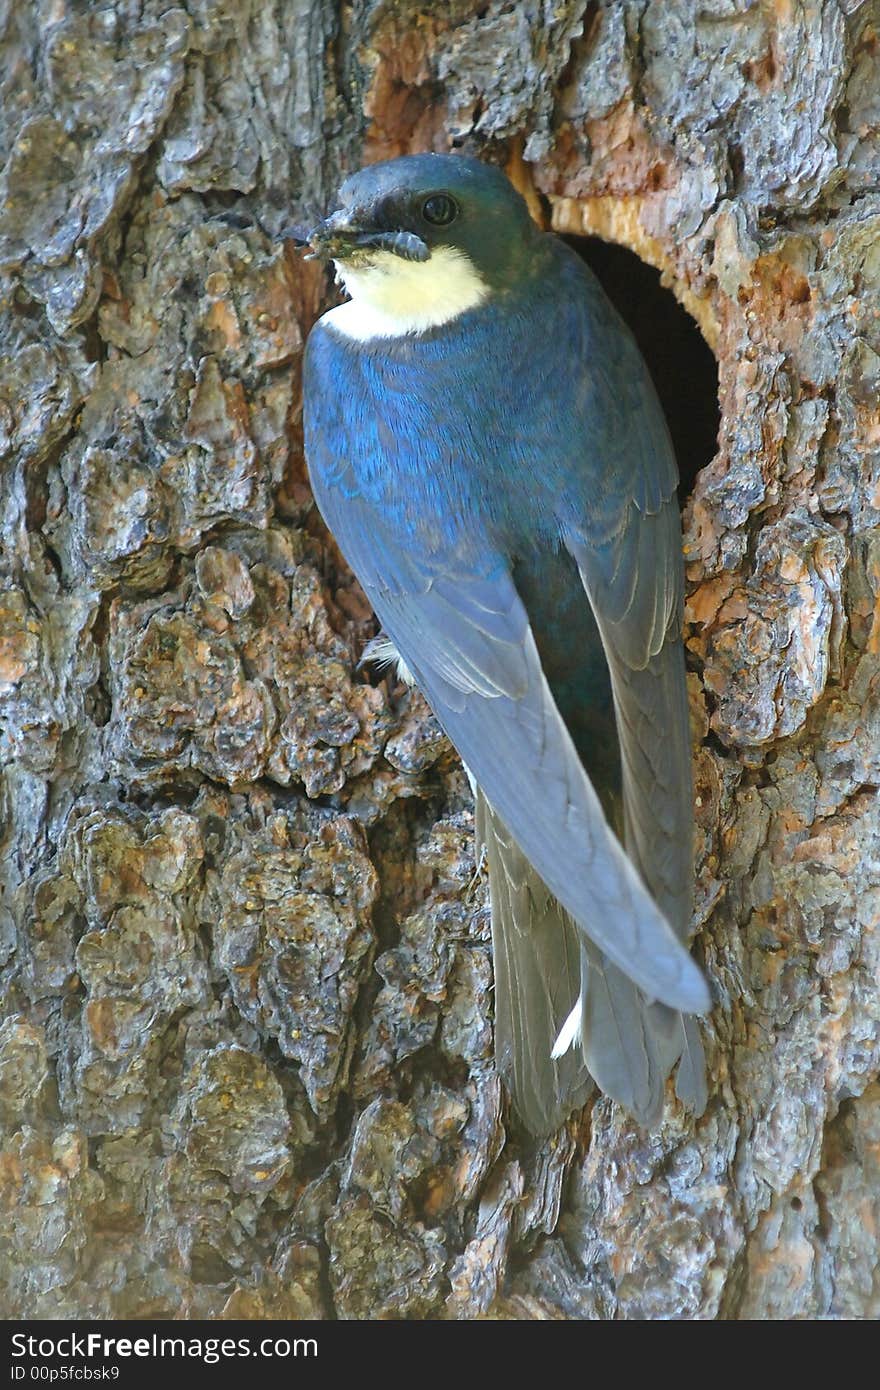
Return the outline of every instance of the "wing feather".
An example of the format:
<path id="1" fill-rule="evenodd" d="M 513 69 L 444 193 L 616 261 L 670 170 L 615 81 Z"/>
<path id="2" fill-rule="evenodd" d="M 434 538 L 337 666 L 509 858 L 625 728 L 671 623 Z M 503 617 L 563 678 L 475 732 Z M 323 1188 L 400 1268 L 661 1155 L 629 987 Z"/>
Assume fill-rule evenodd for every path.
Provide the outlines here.
<path id="1" fill-rule="evenodd" d="M 546 681 L 527 615 L 502 556 L 457 554 L 455 571 L 448 556 L 442 576 L 433 569 L 430 557 L 412 555 L 406 538 L 384 534 L 388 522 L 348 490 L 343 498 L 331 490 L 318 498 L 323 514 L 366 591 L 383 626 L 399 649 L 442 725 L 499 816 L 550 890 L 604 953 L 650 997 L 687 1012 L 704 1012 L 710 1000 L 702 975 L 678 941 L 611 830 Z M 392 584 L 375 557 L 393 546 L 397 552 Z"/>
<path id="2" fill-rule="evenodd" d="M 610 670 L 621 753 L 626 844 L 645 881 L 682 939 L 688 937 L 693 871 L 693 814 L 689 715 L 681 634 L 683 582 L 679 514 L 673 493 L 654 515 L 645 515 L 630 502 L 625 522 L 610 546 L 596 547 L 586 533 L 568 535 L 567 544 L 576 562 L 595 615 Z"/>

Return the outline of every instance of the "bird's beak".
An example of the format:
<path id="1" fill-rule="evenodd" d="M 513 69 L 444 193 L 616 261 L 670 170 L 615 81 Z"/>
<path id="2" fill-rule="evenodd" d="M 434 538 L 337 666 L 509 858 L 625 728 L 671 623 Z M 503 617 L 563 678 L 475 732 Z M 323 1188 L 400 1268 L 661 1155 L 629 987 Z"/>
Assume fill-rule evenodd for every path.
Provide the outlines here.
<path id="1" fill-rule="evenodd" d="M 351 213 L 345 210 L 338 210 L 320 222 L 308 233 L 307 242 L 311 249 L 311 257 L 325 262 L 331 259 L 345 259 L 358 249 L 368 244 L 369 236 Z"/>
<path id="2" fill-rule="evenodd" d="M 413 233 L 401 231 L 377 230 L 368 226 L 368 219 L 361 219 L 356 212 L 340 209 L 321 222 L 307 234 L 303 243 L 312 248 L 308 259 L 329 260 L 348 260 L 373 250 L 384 250 L 410 261 L 426 261 L 431 252 L 425 242 Z"/>
<path id="3" fill-rule="evenodd" d="M 310 247 L 310 254 L 305 259 L 319 259 L 323 261 L 344 256 L 346 250 L 351 251 L 359 244 L 360 230 L 347 213 L 338 211 L 311 228 L 304 224 L 291 224 L 280 231 L 280 240 L 293 242 L 297 249 Z"/>
<path id="4" fill-rule="evenodd" d="M 311 233 L 308 227 L 303 224 L 290 224 L 282 229 L 278 235 L 281 241 L 292 241 L 297 249 L 309 245 L 309 240 Z"/>

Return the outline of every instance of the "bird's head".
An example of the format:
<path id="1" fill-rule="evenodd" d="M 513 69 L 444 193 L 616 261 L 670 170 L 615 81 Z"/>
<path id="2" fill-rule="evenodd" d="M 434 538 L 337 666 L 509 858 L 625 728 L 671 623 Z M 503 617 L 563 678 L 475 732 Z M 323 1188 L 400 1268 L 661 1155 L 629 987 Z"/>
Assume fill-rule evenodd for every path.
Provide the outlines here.
<path id="1" fill-rule="evenodd" d="M 536 233 L 524 201 L 501 171 L 470 158 L 423 153 L 367 167 L 345 181 L 339 193 L 341 207 L 313 229 L 308 240 L 315 256 L 332 261 L 361 316 L 348 314 L 351 328 L 372 329 L 353 336 L 421 331 L 444 324 L 486 301 L 492 294 L 514 287 L 526 272 Z"/>

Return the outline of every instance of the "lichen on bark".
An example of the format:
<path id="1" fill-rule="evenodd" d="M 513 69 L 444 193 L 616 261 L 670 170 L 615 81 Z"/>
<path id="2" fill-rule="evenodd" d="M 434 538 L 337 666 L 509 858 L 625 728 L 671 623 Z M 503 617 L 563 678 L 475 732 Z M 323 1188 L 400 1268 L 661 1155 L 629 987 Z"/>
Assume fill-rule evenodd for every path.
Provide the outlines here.
<path id="1" fill-rule="evenodd" d="M 877 1267 L 880 999 L 878 995 L 880 652 L 880 17 L 873 0 L 765 5 L 746 0 L 546 0 L 332 5 L 313 0 L 80 5 L 29 0 L 0 14 L 0 808 L 0 1180 L 3 1313 L 41 1317 L 876 1317 Z M 492 1001 L 485 884 L 474 876 L 472 803 L 460 768 L 423 701 L 357 668 L 372 616 L 312 507 L 301 453 L 299 372 L 304 336 L 334 290 L 280 242 L 281 229 L 327 210 L 339 179 L 364 161 L 424 148 L 462 148 L 502 163 L 547 227 L 619 240 L 659 269 L 717 354 L 722 427 L 686 507 L 687 629 L 695 735 L 698 948 L 718 1001 L 707 1027 L 711 1104 L 696 1125 L 669 1099 L 662 1129 L 648 1136 L 602 1099 L 541 1148 L 511 1122 L 492 1062 Z"/>

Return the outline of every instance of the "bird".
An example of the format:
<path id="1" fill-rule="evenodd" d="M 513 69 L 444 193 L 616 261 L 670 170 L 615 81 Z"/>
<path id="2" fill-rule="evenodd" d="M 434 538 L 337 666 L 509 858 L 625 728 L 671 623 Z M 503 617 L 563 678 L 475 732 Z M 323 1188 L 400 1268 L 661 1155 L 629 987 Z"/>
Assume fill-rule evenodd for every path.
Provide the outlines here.
<path id="1" fill-rule="evenodd" d="M 586 265 L 561 238 L 540 228 L 502 169 L 464 154 L 425 153 L 367 165 L 342 183 L 337 208 L 308 234 L 309 254 L 333 266 L 349 298 L 321 315 L 308 335 L 302 372 L 305 452 L 314 501 L 382 624 L 381 642 L 423 694 L 464 764 L 475 791 L 475 831 L 488 871 L 492 937 L 496 1062 L 520 1122 L 532 1136 L 547 1137 L 599 1088 L 647 1129 L 659 1124 L 672 1069 L 678 1099 L 698 1116 L 708 1100 L 698 1016 L 710 1010 L 709 986 L 688 948 L 694 880 L 691 752 L 682 629 L 684 577 L 677 466 L 661 406 L 635 341 Z"/>

